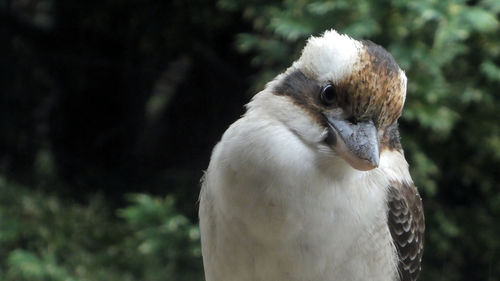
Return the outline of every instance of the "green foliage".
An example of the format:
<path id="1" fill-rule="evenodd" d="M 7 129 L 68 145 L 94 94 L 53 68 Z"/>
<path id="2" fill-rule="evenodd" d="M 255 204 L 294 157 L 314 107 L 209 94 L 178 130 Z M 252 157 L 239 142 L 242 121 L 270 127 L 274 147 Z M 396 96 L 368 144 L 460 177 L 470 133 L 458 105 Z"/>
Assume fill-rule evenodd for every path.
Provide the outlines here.
<path id="1" fill-rule="evenodd" d="M 143 276 L 138 280 L 201 280 L 201 250 L 199 241 L 200 237 L 198 226 L 193 224 L 184 216 L 178 213 L 175 209 L 173 197 L 158 198 L 143 194 L 135 194 L 128 196 L 132 205 L 119 211 L 120 216 L 124 218 L 131 227 L 132 235 L 124 240 L 124 248 L 133 250 L 132 254 L 141 258 L 141 263 L 135 263 L 134 266 Z"/>
<path id="2" fill-rule="evenodd" d="M 500 280 L 500 248 L 497 237 L 500 237 L 499 210 L 500 125 L 498 121 L 500 104 L 498 89 L 500 85 L 500 31 L 499 20 L 500 6 L 498 1 L 428 0 L 421 1 L 403 0 L 359 0 L 259 1 L 219 0 L 219 7 L 231 11 L 240 11 L 253 26 L 251 31 L 238 35 L 235 46 L 242 52 L 249 53 L 255 58 L 252 62 L 257 69 L 252 94 L 297 59 L 307 38 L 330 28 L 334 28 L 353 37 L 369 39 L 383 46 L 391 52 L 406 72 L 409 79 L 406 107 L 401 121 L 402 139 L 413 177 L 423 194 L 427 220 L 427 237 L 422 280 Z"/>
<path id="3" fill-rule="evenodd" d="M 117 212 L 119 217 L 113 215 L 114 211 L 108 205 L 102 196 L 94 196 L 87 205 L 67 202 L 61 198 L 48 194 L 28 192 L 24 187 L 11 184 L 1 180 L 0 185 L 0 280 L 11 281 L 45 281 L 122 280 L 126 281 L 143 280 L 202 280 L 201 258 L 198 227 L 176 211 L 172 197 L 158 198 L 143 194 L 130 195 L 130 204 Z"/>

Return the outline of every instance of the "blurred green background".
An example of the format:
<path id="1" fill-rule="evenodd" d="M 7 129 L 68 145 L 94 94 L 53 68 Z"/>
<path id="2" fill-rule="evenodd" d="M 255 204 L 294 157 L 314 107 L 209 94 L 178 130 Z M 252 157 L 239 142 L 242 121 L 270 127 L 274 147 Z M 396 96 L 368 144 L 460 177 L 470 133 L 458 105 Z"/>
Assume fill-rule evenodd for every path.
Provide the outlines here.
<path id="1" fill-rule="evenodd" d="M 410 78 L 405 111 L 400 123 L 403 144 L 413 177 L 423 196 L 427 222 L 426 243 L 421 280 L 435 281 L 476 280 L 499 281 L 500 277 L 500 48 L 500 1 L 404 0 L 306 1 L 170 0 L 113 0 L 91 1 L 63 0 L 0 0 L 0 213 L 0 280 L 13 281 L 62 280 L 137 280 L 203 280 L 196 203 L 203 169 L 207 167 L 211 150 L 227 127 L 244 112 L 243 106 L 263 85 L 297 58 L 308 36 L 333 28 L 357 38 L 371 39 L 391 52 Z"/>

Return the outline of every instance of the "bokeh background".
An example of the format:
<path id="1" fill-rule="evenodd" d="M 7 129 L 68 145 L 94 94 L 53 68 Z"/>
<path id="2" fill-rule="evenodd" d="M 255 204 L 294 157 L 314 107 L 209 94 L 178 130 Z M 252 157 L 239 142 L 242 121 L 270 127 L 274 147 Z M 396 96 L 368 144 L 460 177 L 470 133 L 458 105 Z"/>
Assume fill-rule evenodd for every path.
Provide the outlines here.
<path id="1" fill-rule="evenodd" d="M 450 0 L 300 0 L 268 1 L 214 0 L 113 0 L 91 1 L 67 0 L 0 0 L 0 280 L 15 281 L 118 280 L 122 281 L 203 280 L 196 203 L 203 169 L 207 168 L 211 150 L 227 127 L 244 112 L 244 104 L 272 78 L 297 58 L 308 36 L 333 28 L 357 38 L 369 39 L 387 48 L 405 70 L 409 79 L 406 108 L 400 123 L 403 143 L 412 174 L 424 200 L 427 224 L 426 243 L 421 280 L 434 281 L 500 281 L 500 2 L 495 0 L 468 1 Z"/>

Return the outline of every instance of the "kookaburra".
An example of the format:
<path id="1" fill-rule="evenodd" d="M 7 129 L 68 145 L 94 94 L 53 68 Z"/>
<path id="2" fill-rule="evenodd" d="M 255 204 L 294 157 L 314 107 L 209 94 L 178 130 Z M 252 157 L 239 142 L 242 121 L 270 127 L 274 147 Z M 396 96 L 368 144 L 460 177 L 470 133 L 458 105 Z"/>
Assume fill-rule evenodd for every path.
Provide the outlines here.
<path id="1" fill-rule="evenodd" d="M 418 279 L 423 250 L 424 218 L 420 196 L 412 181 L 399 139 L 397 120 L 401 115 L 405 99 L 407 78 L 394 59 L 386 50 L 370 41 L 359 41 L 331 30 L 318 37 L 310 37 L 298 60 L 283 73 L 267 84 L 264 90 L 255 95 L 247 107 L 246 113 L 228 128 L 213 151 L 210 163 L 203 180 L 199 210 L 204 268 L 207 281 L 407 281 Z"/>

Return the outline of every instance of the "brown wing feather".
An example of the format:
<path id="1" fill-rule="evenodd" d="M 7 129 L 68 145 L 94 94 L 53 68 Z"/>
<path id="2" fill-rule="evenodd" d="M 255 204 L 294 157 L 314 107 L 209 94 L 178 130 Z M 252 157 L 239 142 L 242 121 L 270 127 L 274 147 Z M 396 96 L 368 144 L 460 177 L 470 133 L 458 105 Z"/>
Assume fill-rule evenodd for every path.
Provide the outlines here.
<path id="1" fill-rule="evenodd" d="M 401 183 L 393 183 L 389 190 L 388 207 L 389 205 L 388 217 L 388 221 L 390 232 L 397 250 L 399 259 L 398 268 L 401 281 L 413 281 L 417 280 L 421 270 L 421 260 L 423 253 L 425 224 L 422 204 L 420 196 L 415 186 Z"/>

